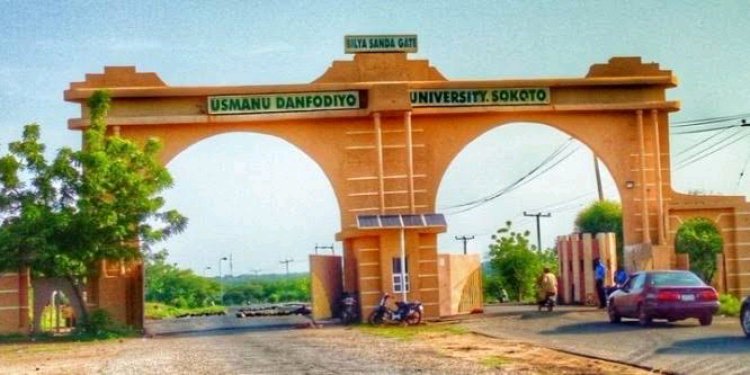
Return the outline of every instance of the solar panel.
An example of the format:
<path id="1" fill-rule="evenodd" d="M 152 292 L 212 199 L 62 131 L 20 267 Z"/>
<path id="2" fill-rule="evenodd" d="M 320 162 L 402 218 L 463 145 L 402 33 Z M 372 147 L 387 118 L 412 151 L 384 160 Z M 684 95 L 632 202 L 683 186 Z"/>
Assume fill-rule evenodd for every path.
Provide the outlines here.
<path id="1" fill-rule="evenodd" d="M 380 224 L 378 219 L 378 215 L 359 215 L 357 216 L 358 226 L 360 228 L 375 228 L 380 227 Z"/>
<path id="2" fill-rule="evenodd" d="M 425 225 L 422 219 L 422 215 L 402 215 L 402 219 L 405 227 L 421 227 Z"/>
<path id="3" fill-rule="evenodd" d="M 400 215 L 383 215 L 379 217 L 381 218 L 382 227 L 399 228 L 402 226 L 401 222 Z"/>
<path id="4" fill-rule="evenodd" d="M 447 226 L 445 218 L 443 214 L 426 214 L 422 215 L 416 214 L 391 214 L 387 215 L 357 215 L 357 222 L 358 228 L 363 229 L 392 228 L 408 228 L 438 226 Z"/>
<path id="5" fill-rule="evenodd" d="M 443 214 L 426 214 L 422 216 L 424 216 L 425 222 L 427 226 L 447 226 L 447 224 L 445 218 Z"/>

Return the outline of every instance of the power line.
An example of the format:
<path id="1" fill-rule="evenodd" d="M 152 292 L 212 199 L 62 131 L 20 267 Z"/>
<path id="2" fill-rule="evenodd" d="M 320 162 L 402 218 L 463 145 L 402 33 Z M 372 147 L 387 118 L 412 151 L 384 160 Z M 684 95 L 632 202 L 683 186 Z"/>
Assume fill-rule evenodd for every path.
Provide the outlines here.
<path id="1" fill-rule="evenodd" d="M 709 153 L 692 159 L 688 161 L 682 162 L 684 163 L 676 168 L 681 169 L 696 162 L 714 154 L 719 151 L 727 148 L 741 140 L 747 138 L 750 134 L 749 133 L 735 139 L 731 142 L 715 149 Z M 737 132 L 733 134 L 737 134 Z"/>
<path id="2" fill-rule="evenodd" d="M 708 137 L 703 139 L 703 140 L 693 144 L 687 147 L 674 156 L 678 157 L 690 151 L 693 151 L 697 147 L 712 139 L 725 132 L 725 131 L 730 128 L 725 128 L 719 132 L 715 133 Z"/>
<path id="3" fill-rule="evenodd" d="M 674 128 L 696 126 L 725 122 L 750 117 L 750 113 L 744 113 L 746 114 L 741 114 L 708 118 L 689 120 L 674 122 L 669 125 Z"/>
<path id="4" fill-rule="evenodd" d="M 475 200 L 460 204 L 445 207 L 445 209 L 458 208 L 472 205 L 493 199 L 497 196 L 504 194 L 506 190 L 510 189 L 524 180 L 548 163 L 558 155 L 569 145 L 572 140 L 572 137 L 558 147 L 538 165 L 521 177 L 509 185 L 494 193 L 484 197 Z"/>
<path id="5" fill-rule="evenodd" d="M 671 133 L 670 134 L 674 135 L 678 135 L 693 134 L 710 132 L 727 129 L 731 128 L 735 128 L 740 126 L 742 125 L 726 125 L 728 126 L 717 127 L 705 129 L 701 129 L 688 131 L 684 131 Z"/>
<path id="6" fill-rule="evenodd" d="M 566 143 L 553 152 L 550 156 L 524 176 L 518 179 L 509 185 L 490 195 L 473 201 L 458 205 L 446 207 L 447 209 L 456 208 L 461 208 L 458 210 L 447 214 L 452 215 L 466 212 L 485 204 L 503 195 L 511 192 L 525 185 L 538 178 L 567 159 L 573 154 L 578 151 L 578 147 L 570 151 L 561 158 L 548 167 L 542 168 L 550 162 L 564 150 L 569 145 L 573 138 L 569 138 L 567 143 Z"/>
<path id="7" fill-rule="evenodd" d="M 739 128 L 733 132 L 728 134 L 717 141 L 707 146 L 693 152 L 693 154 L 688 156 L 677 162 L 678 166 L 684 164 L 697 158 L 701 158 L 709 152 L 713 150 L 722 148 L 723 143 L 731 140 L 735 136 L 739 134 L 741 130 Z"/>

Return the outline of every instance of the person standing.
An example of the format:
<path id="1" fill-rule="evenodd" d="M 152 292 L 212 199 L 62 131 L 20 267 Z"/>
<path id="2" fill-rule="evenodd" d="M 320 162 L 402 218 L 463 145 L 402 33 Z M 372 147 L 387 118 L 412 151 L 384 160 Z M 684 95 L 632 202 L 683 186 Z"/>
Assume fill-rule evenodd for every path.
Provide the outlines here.
<path id="1" fill-rule="evenodd" d="M 596 258 L 595 263 L 595 279 L 596 289 L 599 301 L 599 308 L 601 309 L 606 308 L 606 299 L 605 288 L 604 284 L 606 276 L 606 267 L 600 258 Z"/>
<path id="2" fill-rule="evenodd" d="M 623 267 L 620 266 L 615 273 L 614 279 L 615 285 L 616 288 L 620 288 L 626 283 L 628 279 L 628 275 L 623 268 Z"/>

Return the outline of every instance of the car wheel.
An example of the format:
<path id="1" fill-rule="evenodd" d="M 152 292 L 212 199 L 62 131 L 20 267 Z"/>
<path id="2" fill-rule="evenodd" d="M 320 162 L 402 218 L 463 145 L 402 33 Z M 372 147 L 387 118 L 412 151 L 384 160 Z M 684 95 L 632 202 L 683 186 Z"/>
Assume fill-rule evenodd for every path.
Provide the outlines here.
<path id="1" fill-rule="evenodd" d="M 639 325 L 643 327 L 646 327 L 650 325 L 652 321 L 652 318 L 647 314 L 643 305 L 642 304 L 638 306 L 638 315 Z"/>
<path id="2" fill-rule="evenodd" d="M 712 324 L 713 316 L 712 314 L 707 314 L 699 318 L 699 321 L 701 326 L 708 326 Z"/>
<path id="3" fill-rule="evenodd" d="M 620 323 L 621 321 L 621 317 L 617 312 L 612 300 L 610 303 L 608 307 L 608 314 L 610 323 Z"/>
<path id="4" fill-rule="evenodd" d="M 747 308 L 744 308 L 741 314 L 741 322 L 742 328 L 747 338 L 750 338 L 750 307 L 745 307 Z"/>

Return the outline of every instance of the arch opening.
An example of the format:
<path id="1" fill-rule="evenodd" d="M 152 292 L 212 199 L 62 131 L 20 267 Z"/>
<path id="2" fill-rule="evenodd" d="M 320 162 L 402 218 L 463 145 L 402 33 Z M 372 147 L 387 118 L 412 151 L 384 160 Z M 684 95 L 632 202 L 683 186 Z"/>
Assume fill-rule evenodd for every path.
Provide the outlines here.
<path id="1" fill-rule="evenodd" d="M 701 278 L 706 284 L 724 285 L 726 281 L 717 279 L 725 277 L 720 270 L 725 268 L 723 262 L 724 240 L 717 226 L 713 220 L 703 217 L 692 217 L 682 222 L 677 229 L 674 240 L 674 244 L 676 253 L 687 257 L 687 262 L 690 270 Z"/>
<path id="2" fill-rule="evenodd" d="M 233 132 L 208 137 L 190 146 L 171 159 L 167 166 L 175 182 L 174 187 L 164 193 L 167 208 L 179 210 L 189 221 L 186 231 L 159 245 L 169 252 L 165 264 L 192 271 L 193 276 L 213 281 L 220 289 L 205 292 L 215 297 L 202 297 L 200 303 L 233 305 L 253 302 L 282 302 L 309 298 L 309 292 L 303 296 L 283 286 L 309 282 L 309 254 L 314 253 L 316 245 L 333 245 L 335 253 L 341 255 L 341 247 L 334 244 L 333 236 L 341 227 L 338 202 L 328 178 L 317 163 L 306 154 L 285 140 L 269 135 L 244 132 Z M 278 279 L 282 289 L 267 301 L 257 296 L 238 292 L 238 286 L 254 282 L 259 283 L 271 278 Z M 149 273 L 147 269 L 147 290 L 149 285 Z M 184 305 L 192 305 L 186 299 Z"/>
<path id="3" fill-rule="evenodd" d="M 537 122 L 508 122 L 495 125 L 466 145 L 451 162 L 440 182 L 436 202 L 439 211 L 446 213 L 449 231 L 439 237 L 439 248 L 443 251 L 456 253 L 463 252 L 462 243 L 454 238 L 466 235 L 476 237 L 467 246 L 469 252 L 486 253 L 492 235 L 509 220 L 513 222 L 513 230 L 522 232 L 529 230 L 531 242 L 536 246 L 537 240 L 536 218 L 524 216 L 524 213 L 550 213 L 551 217 L 540 218 L 542 248 L 554 248 L 556 236 L 569 234 L 575 231 L 575 217 L 584 207 L 598 199 L 593 153 L 592 149 L 580 140 L 550 125 Z M 620 202 L 621 198 L 618 186 L 604 161 L 598 159 L 604 199 Z"/>

